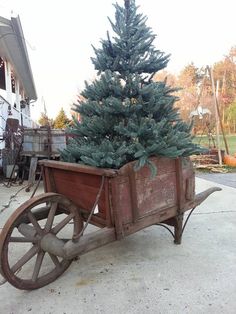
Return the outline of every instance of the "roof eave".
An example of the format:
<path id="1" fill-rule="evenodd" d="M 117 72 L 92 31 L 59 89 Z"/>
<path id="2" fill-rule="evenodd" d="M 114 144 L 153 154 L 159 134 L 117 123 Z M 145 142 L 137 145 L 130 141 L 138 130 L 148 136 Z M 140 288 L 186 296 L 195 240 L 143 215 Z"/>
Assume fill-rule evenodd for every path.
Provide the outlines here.
<path id="1" fill-rule="evenodd" d="M 1 39 L 2 45 L 5 52 L 5 56 L 12 65 L 14 69 L 15 73 L 19 80 L 27 96 L 31 100 L 37 100 L 37 95 L 30 63 L 23 32 L 19 16 L 15 17 L 11 17 L 11 21 L 1 17 L 0 23 L 2 21 L 4 25 L 9 29 L 5 31 L 6 35 L 4 37 L 4 32 Z M 14 36 L 9 36 L 12 34 Z M 7 31 L 10 30 L 10 32 Z"/>

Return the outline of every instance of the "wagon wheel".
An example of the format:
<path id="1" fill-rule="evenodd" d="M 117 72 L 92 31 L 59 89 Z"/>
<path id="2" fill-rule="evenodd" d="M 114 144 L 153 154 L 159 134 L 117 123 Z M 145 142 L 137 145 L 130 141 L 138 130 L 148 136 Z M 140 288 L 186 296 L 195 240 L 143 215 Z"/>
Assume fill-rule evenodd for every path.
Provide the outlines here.
<path id="1" fill-rule="evenodd" d="M 62 195 L 54 193 L 45 193 L 32 198 L 20 206 L 10 217 L 2 230 L 0 238 L 0 271 L 7 281 L 17 288 L 28 290 L 40 288 L 52 282 L 64 272 L 68 268 L 72 261 L 64 258 L 62 254 L 57 255 L 57 250 L 50 250 L 50 252 L 45 249 L 45 243 L 50 242 L 50 237 L 54 240 L 52 247 L 56 247 L 56 243 L 59 242 L 63 244 L 70 240 L 83 229 L 83 223 L 78 210 L 72 202 Z"/>

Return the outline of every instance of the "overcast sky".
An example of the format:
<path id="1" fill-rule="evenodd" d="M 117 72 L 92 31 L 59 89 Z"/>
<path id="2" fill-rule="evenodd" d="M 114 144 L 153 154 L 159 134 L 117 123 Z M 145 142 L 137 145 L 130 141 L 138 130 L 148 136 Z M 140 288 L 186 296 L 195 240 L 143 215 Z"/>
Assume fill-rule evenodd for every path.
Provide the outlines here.
<path id="1" fill-rule="evenodd" d="M 72 104 L 78 93 L 83 87 L 84 80 L 92 80 L 95 75 L 90 58 L 93 54 L 91 43 L 98 48 L 100 38 L 106 37 L 106 31 L 110 28 L 107 15 L 114 20 L 114 13 L 113 0 L 39 0 L 0 0 L 0 13 L 13 10 L 15 14 L 19 14 L 26 40 L 38 96 L 38 100 L 33 109 L 32 113 L 35 118 L 43 111 L 42 96 L 45 101 L 49 116 L 54 117 L 62 106 L 68 113 L 68 108 Z M 236 45 L 235 17 L 236 7 L 236 0 L 160 0 L 135 0 L 140 7 L 139 11 L 148 16 L 148 26 L 152 27 L 153 31 L 157 36 L 155 44 L 158 49 L 171 54 L 171 58 L 167 70 L 176 73 L 192 61 L 198 66 L 211 65 L 220 60 L 228 53 L 231 47 Z M 124 0 L 117 0 L 122 4 Z"/>

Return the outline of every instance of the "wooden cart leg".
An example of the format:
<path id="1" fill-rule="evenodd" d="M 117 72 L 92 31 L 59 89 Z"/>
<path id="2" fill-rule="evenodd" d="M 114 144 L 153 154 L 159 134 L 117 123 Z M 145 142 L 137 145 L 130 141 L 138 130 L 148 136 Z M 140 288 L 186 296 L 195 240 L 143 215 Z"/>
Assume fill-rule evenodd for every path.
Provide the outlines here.
<path id="1" fill-rule="evenodd" d="M 182 236 L 183 226 L 183 222 L 184 214 L 182 213 L 183 214 L 179 214 L 175 217 L 174 218 L 175 223 L 174 226 L 174 243 L 177 244 L 181 244 Z"/>

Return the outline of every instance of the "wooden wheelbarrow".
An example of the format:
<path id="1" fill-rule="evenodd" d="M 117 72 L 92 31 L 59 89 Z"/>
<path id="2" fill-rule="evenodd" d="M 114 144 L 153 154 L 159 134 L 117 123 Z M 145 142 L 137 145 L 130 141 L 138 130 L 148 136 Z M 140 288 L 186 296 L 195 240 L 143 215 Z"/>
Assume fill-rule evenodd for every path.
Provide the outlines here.
<path id="1" fill-rule="evenodd" d="M 195 196 L 195 177 L 192 164 L 189 158 L 172 159 L 160 157 L 156 157 L 151 160 L 156 165 L 158 174 L 151 179 L 149 168 L 145 167 L 135 173 L 133 169 L 134 162 L 127 164 L 118 170 L 97 168 L 76 164 L 45 160 L 40 162 L 43 178 L 45 193 L 31 198 L 14 211 L 6 223 L 0 235 L 0 269 L 1 273 L 7 281 L 17 288 L 29 290 L 39 288 L 52 282 L 66 270 L 74 259 L 80 255 L 116 240 L 119 240 L 135 232 L 152 225 L 162 225 L 170 231 L 176 244 L 180 244 L 182 235 L 187 222 L 193 210 L 205 200 L 212 193 L 222 189 L 213 187 Z M 84 234 L 88 223 L 97 226 L 99 231 Z M 184 214 L 190 210 L 190 214 L 183 224 Z"/>

